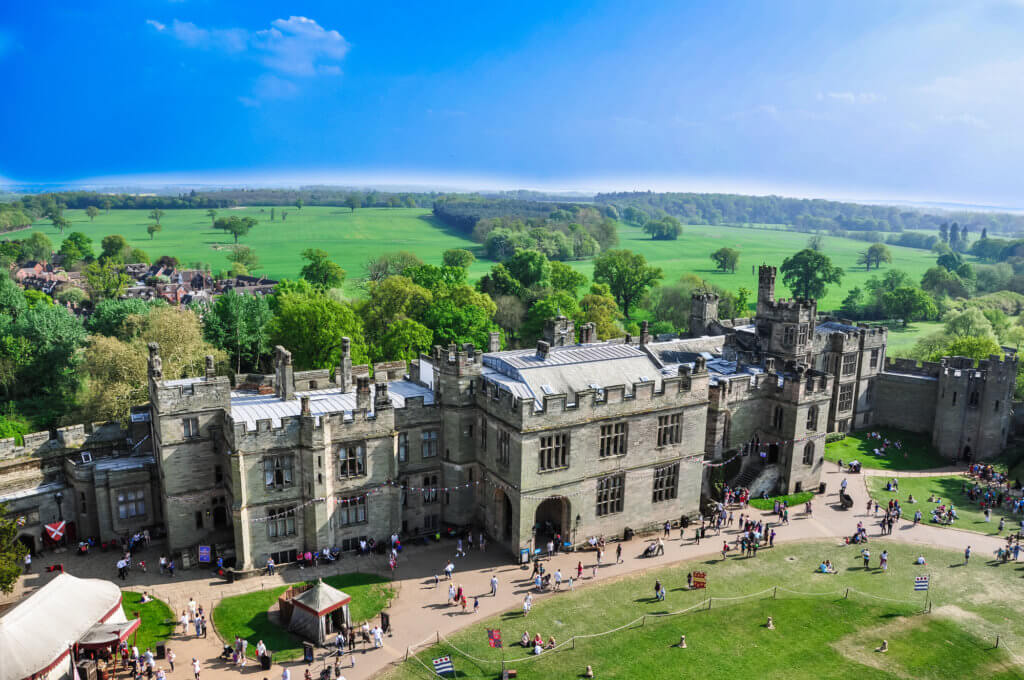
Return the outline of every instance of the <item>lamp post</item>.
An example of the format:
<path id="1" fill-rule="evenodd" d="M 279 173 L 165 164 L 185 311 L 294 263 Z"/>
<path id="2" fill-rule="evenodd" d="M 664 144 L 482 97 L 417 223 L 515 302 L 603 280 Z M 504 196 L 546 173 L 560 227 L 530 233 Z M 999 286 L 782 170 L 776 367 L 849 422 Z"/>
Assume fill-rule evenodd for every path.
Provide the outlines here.
<path id="1" fill-rule="evenodd" d="M 573 531 L 573 550 L 575 551 L 577 548 L 577 534 L 579 527 L 581 523 L 581 518 L 580 514 L 577 514 Z"/>
<path id="2" fill-rule="evenodd" d="M 62 492 L 58 491 L 55 495 L 55 499 L 57 503 L 58 509 L 59 521 L 63 521 L 62 505 L 62 501 L 64 496 Z"/>

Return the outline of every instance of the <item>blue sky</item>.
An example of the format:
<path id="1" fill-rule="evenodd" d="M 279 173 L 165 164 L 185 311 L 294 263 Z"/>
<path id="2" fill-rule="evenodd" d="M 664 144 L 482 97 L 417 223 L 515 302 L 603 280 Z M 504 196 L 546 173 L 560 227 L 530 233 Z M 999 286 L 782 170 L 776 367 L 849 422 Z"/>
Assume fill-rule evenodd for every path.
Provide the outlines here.
<path id="1" fill-rule="evenodd" d="M 593 2 L 307 2 L 284 3 L 145 0 L 83 3 L 54 1 L 7 3 L 0 12 L 0 65 L 6 97 L 0 112 L 0 177 L 19 182 L 158 181 L 375 184 L 400 183 L 509 188 L 715 190 L 849 198 L 953 201 L 1024 207 L 1020 168 L 1024 157 L 1024 1 L 939 1 Z"/>

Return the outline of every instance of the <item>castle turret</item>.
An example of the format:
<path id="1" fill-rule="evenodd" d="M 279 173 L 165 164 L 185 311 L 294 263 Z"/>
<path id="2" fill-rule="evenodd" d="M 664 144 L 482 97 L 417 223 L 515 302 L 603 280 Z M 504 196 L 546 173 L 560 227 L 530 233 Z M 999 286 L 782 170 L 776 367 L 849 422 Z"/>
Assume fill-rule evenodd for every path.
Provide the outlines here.
<path id="1" fill-rule="evenodd" d="M 963 357 L 944 357 L 940 365 L 938 398 L 932 436 L 933 446 L 945 457 L 963 460 L 988 460 L 996 456 L 1005 448 L 1010 430 L 1011 404 L 1015 387 L 1017 356 L 1009 355 L 1004 359 L 994 355 L 975 364 L 974 359 Z"/>
<path id="2" fill-rule="evenodd" d="M 692 293 L 689 323 L 689 332 L 692 337 L 699 337 L 708 334 L 709 326 L 718 319 L 719 295 L 708 291 L 701 291 Z"/>
<path id="3" fill-rule="evenodd" d="M 775 266 L 761 265 L 758 272 L 759 279 L 758 286 L 758 307 L 760 311 L 761 303 L 769 304 L 774 303 L 775 298 L 774 294 L 775 282 L 777 270 Z"/>

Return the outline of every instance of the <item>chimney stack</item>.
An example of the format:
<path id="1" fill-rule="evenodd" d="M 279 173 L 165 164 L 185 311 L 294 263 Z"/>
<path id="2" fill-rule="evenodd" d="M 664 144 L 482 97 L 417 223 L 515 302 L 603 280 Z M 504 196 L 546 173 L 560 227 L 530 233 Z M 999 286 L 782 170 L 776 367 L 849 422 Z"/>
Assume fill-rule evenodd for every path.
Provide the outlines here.
<path id="1" fill-rule="evenodd" d="M 650 342 L 649 327 L 648 321 L 641 321 L 640 347 L 643 348 Z"/>
<path id="2" fill-rule="evenodd" d="M 294 387 L 292 357 L 291 353 L 282 346 L 279 345 L 275 347 L 275 379 L 276 395 L 283 400 L 291 400 L 294 396 Z"/>
<path id="3" fill-rule="evenodd" d="M 539 340 L 537 344 L 537 350 L 536 357 L 542 361 L 546 360 L 547 357 L 550 350 L 550 344 L 543 340 Z"/>
<path id="4" fill-rule="evenodd" d="M 488 351 L 492 353 L 500 351 L 501 346 L 500 343 L 500 332 L 492 332 L 489 334 Z"/>
<path id="5" fill-rule="evenodd" d="M 370 380 L 368 376 L 360 376 L 356 378 L 356 409 L 370 412 L 371 400 Z"/>
<path id="6" fill-rule="evenodd" d="M 307 416 L 311 415 L 310 404 L 310 398 L 307 396 L 303 396 L 300 398 L 301 408 L 301 416 Z"/>
<path id="7" fill-rule="evenodd" d="M 387 382 L 377 382 L 375 385 L 375 393 L 374 397 L 375 407 L 375 412 L 393 407 L 392 405 L 389 394 Z"/>
<path id="8" fill-rule="evenodd" d="M 205 379 L 209 380 L 215 377 L 214 358 L 212 355 L 205 355 Z"/>
<path id="9" fill-rule="evenodd" d="M 342 337 L 341 344 L 342 356 L 336 371 L 335 380 L 339 388 L 342 393 L 348 392 L 352 385 L 352 366 L 350 344 L 350 339 L 347 337 Z"/>
<path id="10" fill-rule="evenodd" d="M 596 331 L 596 324 L 589 322 L 580 326 L 580 344 L 591 344 L 597 342 Z"/>

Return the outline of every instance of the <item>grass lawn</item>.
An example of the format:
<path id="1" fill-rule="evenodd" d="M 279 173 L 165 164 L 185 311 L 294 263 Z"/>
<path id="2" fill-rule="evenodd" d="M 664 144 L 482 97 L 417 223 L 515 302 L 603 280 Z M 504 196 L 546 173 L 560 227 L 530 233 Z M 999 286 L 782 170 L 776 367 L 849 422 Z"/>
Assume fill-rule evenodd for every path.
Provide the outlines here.
<path id="1" fill-rule="evenodd" d="M 749 505 L 762 510 L 773 510 L 775 500 L 781 502 L 785 502 L 789 508 L 793 508 L 797 506 L 802 505 L 814 497 L 814 492 L 802 492 L 797 494 L 769 497 L 768 499 L 756 498 L 750 499 Z"/>
<path id="2" fill-rule="evenodd" d="M 261 222 L 239 242 L 254 249 L 262 265 L 257 271 L 268 276 L 297 278 L 302 265 L 301 252 L 310 247 L 323 249 L 349 273 L 345 291 L 353 295 L 360 293 L 357 283 L 367 259 L 386 251 L 409 250 L 428 263 L 439 264 L 444 249 L 466 247 L 482 258 L 482 247 L 432 218 L 429 210 L 414 208 L 365 208 L 352 212 L 346 208 L 311 206 L 300 211 L 289 208 L 287 220 L 281 223 L 279 207 L 276 222 L 269 222 L 270 208 L 223 209 L 218 215 L 253 216 Z M 638 227 L 619 223 L 619 248 L 634 250 L 665 271 L 664 283 L 672 283 L 686 273 L 694 273 L 733 292 L 743 286 L 757 293 L 755 266 L 764 263 L 780 266 L 783 259 L 804 248 L 809 235 L 782 229 L 760 229 L 707 225 L 686 225 L 678 241 L 654 241 Z M 149 210 L 114 210 L 90 222 L 83 210 L 67 210 L 65 216 L 73 222 L 68 232 L 81 231 L 93 239 L 97 253 L 103 236 L 119 233 L 154 259 L 168 253 L 184 263 L 207 262 L 217 271 L 228 268 L 226 247 L 234 242 L 230 235 L 214 230 L 204 210 L 168 210 L 162 219 L 163 230 L 151 240 L 146 232 Z M 860 285 L 877 273 L 856 265 L 857 254 L 868 246 L 865 242 L 839 237 L 825 237 L 825 252 L 846 272 L 841 286 L 829 286 L 827 295 L 817 304 L 820 310 L 837 309 L 849 288 Z M 892 267 L 906 270 L 915 281 L 934 263 L 934 255 L 928 251 L 892 246 Z M 726 245 L 741 250 L 741 261 L 734 274 L 716 271 L 709 254 Z M 31 229 L 6 234 L 1 238 L 22 239 L 37 230 L 47 235 L 58 248 L 63 238 L 48 221 L 40 221 Z M 480 258 L 468 271 L 472 281 L 487 273 L 493 262 Z M 593 274 L 592 259 L 570 263 L 589 277 Z M 776 297 L 791 296 L 779 277 Z"/>
<path id="3" fill-rule="evenodd" d="M 169 607 L 161 600 L 154 599 L 146 603 L 141 603 L 141 594 L 133 591 L 122 590 L 122 607 L 126 617 L 130 620 L 135 618 L 135 612 L 139 613 L 141 620 L 140 626 L 137 632 L 137 645 L 141 651 L 147 648 L 154 650 L 157 643 L 165 641 L 174 631 L 175 626 L 173 614 Z"/>
<path id="4" fill-rule="evenodd" d="M 896 324 L 887 324 L 888 330 L 888 340 L 886 355 L 894 357 L 906 357 L 919 338 L 944 330 L 944 324 L 940 322 L 915 322 L 910 324 L 905 328 Z"/>
<path id="5" fill-rule="evenodd" d="M 829 541 L 777 546 L 759 553 L 757 558 L 706 559 L 537 600 L 528 619 L 516 610 L 481 622 L 416 655 L 429 668 L 431 659 L 451 654 L 458 678 L 497 678 L 502 652 L 487 645 L 486 628 L 499 628 L 506 643 L 505 655 L 523 680 L 580 677 L 589 663 L 598 678 L 679 678 L 722 679 L 783 677 L 788 680 L 831 678 L 1020 678 L 1020 672 L 1004 649 L 992 649 L 997 630 L 1013 653 L 1020 653 L 1024 619 L 1016 613 L 1016 599 L 1023 592 L 1018 565 L 989 566 L 980 560 L 965 568 L 948 568 L 961 561 L 955 553 L 923 548 L 929 567 L 912 564 L 920 549 L 876 540 L 871 551 L 890 550 L 889 572 L 861 568 L 856 549 Z M 597 638 L 577 639 L 575 644 L 522 661 L 527 652 L 516 644 L 524 630 L 564 642 L 573 636 L 605 632 L 622 626 L 624 630 Z M 660 618 L 651 615 L 674 612 L 702 602 L 706 594 L 724 598 L 762 591 L 777 584 L 812 595 L 792 595 L 780 590 L 774 600 L 771 591 L 748 599 L 713 601 L 712 607 Z M 913 591 L 913 576 L 931 572 L 933 614 L 920 614 L 925 597 Z M 423 665 L 411 659 L 386 676 L 391 680 L 431 677 Z M 697 568 L 707 573 L 708 591 L 685 591 L 686 573 Z M 838 567 L 838 575 L 814 574 L 815 566 L 827 557 Z M 655 578 L 667 584 L 667 601 L 659 602 L 652 597 Z M 872 651 L 886 638 L 891 651 L 883 655 Z M 688 650 L 673 648 L 682 633 L 687 636 Z M 776 631 L 763 626 L 769 614 L 775 619 Z M 895 602 L 873 598 L 857 592 L 899 600 Z M 471 661 L 462 651 L 489 663 Z M 853 589 L 848 600 L 842 596 L 847 587 Z M 626 624 L 647 615 L 645 623 Z"/>
<path id="6" fill-rule="evenodd" d="M 953 502 L 960 518 L 951 525 L 955 528 L 987 534 L 997 534 L 999 517 L 1006 516 L 1007 526 L 1003 533 L 1005 535 L 1018 528 L 1021 517 L 998 507 L 992 511 L 992 522 L 985 522 L 983 513 L 977 502 L 970 501 L 961 490 L 965 481 L 969 488 L 975 482 L 962 475 L 931 477 L 899 477 L 899 493 L 885 491 L 885 485 L 889 478 L 878 476 L 867 477 L 868 487 L 871 496 L 881 504 L 887 504 L 890 499 L 898 498 L 904 505 L 903 517 L 912 519 L 914 511 L 920 509 L 923 515 L 922 522 L 929 522 L 931 510 L 938 504 L 926 502 L 933 493 L 942 499 L 943 503 Z M 918 502 L 912 506 L 904 503 L 911 493 Z"/>
<path id="7" fill-rule="evenodd" d="M 301 640 L 269 620 L 268 611 L 276 602 L 278 597 L 290 586 L 279 587 L 225 598 L 213 609 L 213 622 L 217 630 L 224 639 L 232 641 L 237 634 L 249 641 L 248 653 L 254 657 L 256 644 L 261 638 L 278 662 L 301 657 Z M 350 612 L 353 623 L 370 619 L 384 608 L 393 594 L 386 578 L 370 574 L 350 573 L 325 578 L 324 582 L 351 595 Z"/>
<path id="8" fill-rule="evenodd" d="M 949 465 L 949 460 L 942 458 L 933 448 L 927 435 L 892 429 L 876 428 L 850 433 L 843 439 L 826 444 L 825 459 L 832 462 L 859 460 L 864 468 L 892 470 L 920 470 L 941 467 Z M 886 455 L 882 457 L 876 457 L 872 451 L 879 446 L 880 441 L 867 437 L 871 431 L 875 431 L 891 441 L 901 441 L 902 449 L 898 450 L 890 446 Z"/>

